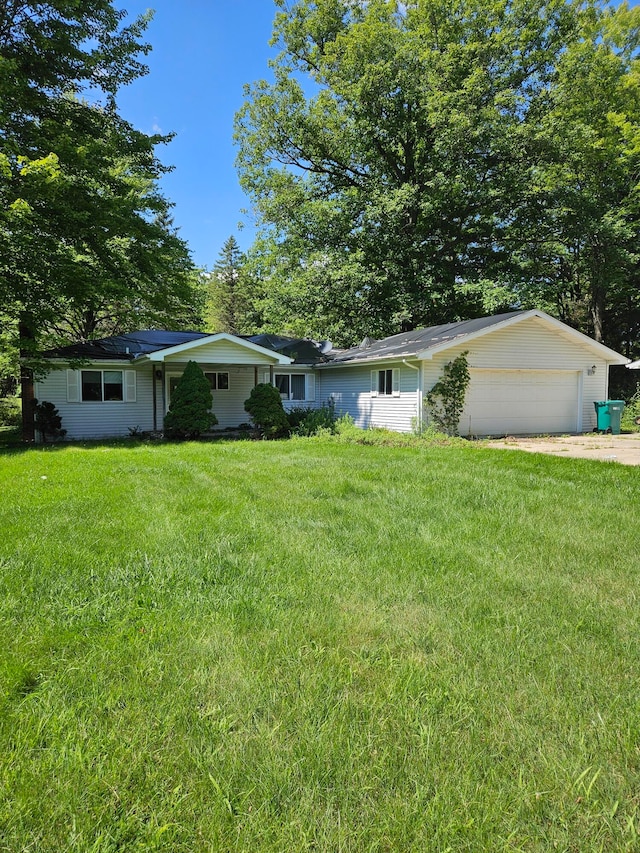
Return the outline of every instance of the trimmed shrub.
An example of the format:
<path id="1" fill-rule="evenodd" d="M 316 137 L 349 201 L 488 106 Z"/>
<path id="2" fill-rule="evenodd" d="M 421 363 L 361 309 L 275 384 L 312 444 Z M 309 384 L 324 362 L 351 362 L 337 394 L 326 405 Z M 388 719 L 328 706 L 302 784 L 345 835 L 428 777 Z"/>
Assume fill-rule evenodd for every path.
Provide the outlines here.
<path id="1" fill-rule="evenodd" d="M 260 383 L 253 388 L 249 397 L 244 404 L 245 411 L 249 414 L 253 423 L 266 438 L 276 438 L 288 435 L 290 431 L 289 421 L 283 407 L 279 391 L 276 387 L 268 383 Z"/>
<path id="2" fill-rule="evenodd" d="M 43 442 L 46 443 L 48 435 L 53 440 L 64 437 L 67 431 L 61 428 L 62 420 L 58 410 L 53 403 L 45 401 L 38 403 L 37 399 L 33 399 L 34 415 L 34 425 L 36 430 L 40 432 Z"/>
<path id="3" fill-rule="evenodd" d="M 180 438 L 197 438 L 201 433 L 205 432 L 218 422 L 212 411 L 213 399 L 209 383 L 198 364 L 193 361 L 189 361 L 173 393 L 169 409 L 164 419 L 164 426 L 165 432 L 169 437 Z"/>

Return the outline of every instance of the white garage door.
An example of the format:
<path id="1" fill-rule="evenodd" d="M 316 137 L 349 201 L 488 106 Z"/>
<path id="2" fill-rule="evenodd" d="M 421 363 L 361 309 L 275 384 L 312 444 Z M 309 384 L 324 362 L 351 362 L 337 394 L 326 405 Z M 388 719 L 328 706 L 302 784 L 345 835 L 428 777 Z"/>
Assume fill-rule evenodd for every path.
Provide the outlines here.
<path id="1" fill-rule="evenodd" d="M 470 369 L 471 380 L 468 388 L 464 412 L 461 418 L 459 427 L 461 435 L 483 435 L 555 433 L 574 432 L 578 429 L 579 392 L 578 373 L 573 371 L 490 370 Z"/>

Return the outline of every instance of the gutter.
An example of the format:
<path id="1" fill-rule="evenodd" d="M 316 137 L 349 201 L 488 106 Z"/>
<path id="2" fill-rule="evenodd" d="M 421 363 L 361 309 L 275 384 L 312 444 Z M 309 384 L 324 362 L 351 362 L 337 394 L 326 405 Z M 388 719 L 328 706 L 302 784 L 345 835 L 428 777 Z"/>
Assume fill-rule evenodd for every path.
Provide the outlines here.
<path id="1" fill-rule="evenodd" d="M 402 359 L 402 362 L 405 366 L 418 371 L 416 412 L 416 425 L 418 433 L 422 431 L 422 414 L 423 410 L 422 401 L 421 378 L 421 367 L 410 364 L 406 359 Z"/>

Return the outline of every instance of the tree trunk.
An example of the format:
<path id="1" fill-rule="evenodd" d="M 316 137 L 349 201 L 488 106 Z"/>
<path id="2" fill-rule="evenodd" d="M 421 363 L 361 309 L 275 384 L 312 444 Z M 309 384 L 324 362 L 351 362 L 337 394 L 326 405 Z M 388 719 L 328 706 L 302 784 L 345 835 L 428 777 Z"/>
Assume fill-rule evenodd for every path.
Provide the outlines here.
<path id="1" fill-rule="evenodd" d="M 593 332 L 594 338 L 598 343 L 603 343 L 603 331 L 605 302 L 604 291 L 601 287 L 597 286 L 593 290 L 591 302 L 591 316 L 593 327 Z"/>
<path id="2" fill-rule="evenodd" d="M 20 357 L 20 372 L 22 415 L 22 440 L 26 443 L 34 443 L 35 439 L 34 414 L 34 384 L 33 371 L 25 365 L 24 359 L 32 354 L 34 338 L 32 319 L 27 313 L 23 313 L 20 318 L 19 325 Z"/>

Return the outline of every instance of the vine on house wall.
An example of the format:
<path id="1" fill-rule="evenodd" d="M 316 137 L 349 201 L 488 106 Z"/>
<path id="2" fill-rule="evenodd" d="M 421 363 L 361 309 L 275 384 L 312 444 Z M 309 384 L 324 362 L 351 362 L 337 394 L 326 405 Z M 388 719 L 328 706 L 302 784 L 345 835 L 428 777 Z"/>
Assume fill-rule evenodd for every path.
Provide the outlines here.
<path id="1" fill-rule="evenodd" d="M 457 434 L 460 419 L 464 407 L 467 390 L 470 380 L 467 357 L 469 351 L 465 351 L 455 359 L 444 366 L 442 376 L 425 395 L 424 400 L 434 426 L 440 431 L 452 436 Z"/>

